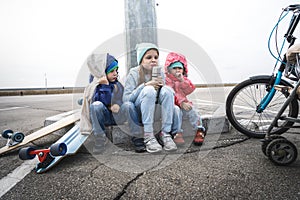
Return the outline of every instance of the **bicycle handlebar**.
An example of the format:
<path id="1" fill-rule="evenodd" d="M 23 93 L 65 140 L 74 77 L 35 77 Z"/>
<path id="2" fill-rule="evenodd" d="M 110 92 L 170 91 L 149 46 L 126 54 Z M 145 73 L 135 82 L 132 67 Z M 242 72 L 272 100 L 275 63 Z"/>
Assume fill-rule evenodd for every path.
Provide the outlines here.
<path id="1" fill-rule="evenodd" d="M 289 5 L 288 7 L 284 8 L 284 11 L 293 11 L 297 10 L 300 11 L 300 4 L 295 4 L 293 5 Z"/>

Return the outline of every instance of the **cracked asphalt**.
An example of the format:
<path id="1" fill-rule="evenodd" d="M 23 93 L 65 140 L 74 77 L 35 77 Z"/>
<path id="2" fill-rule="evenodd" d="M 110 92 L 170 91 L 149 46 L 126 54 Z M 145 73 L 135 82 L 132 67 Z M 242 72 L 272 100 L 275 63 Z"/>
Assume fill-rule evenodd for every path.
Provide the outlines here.
<path id="1" fill-rule="evenodd" d="M 299 156 L 294 163 L 288 166 L 276 166 L 262 153 L 260 140 L 249 138 L 231 128 L 230 132 L 221 134 L 208 134 L 203 146 L 199 147 L 190 144 L 191 138 L 186 138 L 187 145 L 172 153 L 163 152 L 159 154 L 135 153 L 129 144 L 117 145 L 109 144 L 107 149 L 100 155 L 91 155 L 89 141 L 82 147 L 76 155 L 66 157 L 52 169 L 43 174 L 36 174 L 33 170 L 4 195 L 0 199 L 107 199 L 300 199 L 300 161 Z M 51 116 L 57 111 L 42 112 L 28 107 L 20 110 L 18 114 L 7 112 L 5 116 L 1 114 L 0 128 L 4 129 L 12 118 L 17 131 L 26 125 L 26 129 L 35 129 L 42 125 L 41 119 L 46 115 Z M 4 177 L 24 162 L 19 160 L 17 151 L 0 156 L 0 178 Z M 283 135 L 295 144 L 299 150 L 300 143 L 299 130 L 294 129 Z M 61 101 L 55 105 L 62 109 L 71 110 Z M 31 111 L 32 120 L 24 120 Z M 1 146 L 6 141 L 0 140 Z M 47 101 L 51 101 L 51 97 L 47 97 Z M 52 100 L 57 102 L 57 97 Z"/>

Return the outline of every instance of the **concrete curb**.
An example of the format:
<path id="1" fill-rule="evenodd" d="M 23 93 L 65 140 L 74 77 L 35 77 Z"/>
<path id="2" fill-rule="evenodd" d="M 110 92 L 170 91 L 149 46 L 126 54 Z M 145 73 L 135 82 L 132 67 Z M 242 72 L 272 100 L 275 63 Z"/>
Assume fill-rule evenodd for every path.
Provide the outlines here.
<path id="1" fill-rule="evenodd" d="M 209 134 L 213 134 L 228 133 L 229 131 L 230 126 L 228 121 L 226 117 L 224 116 L 218 116 L 204 115 L 206 116 L 202 116 L 203 123 L 204 125 L 207 129 L 207 133 Z M 127 124 L 123 124 L 125 125 L 120 125 L 112 126 L 112 129 L 110 129 L 108 137 L 110 138 L 113 144 L 123 144 L 130 143 L 130 133 Z M 46 126 L 55 122 L 67 116 L 76 113 L 74 112 L 79 112 L 79 110 L 75 110 L 71 111 L 52 116 L 45 119 L 44 124 Z M 194 131 L 190 129 L 192 128 L 191 127 L 188 122 L 186 124 L 184 121 L 183 125 L 184 133 L 186 136 L 190 136 L 194 135 Z M 60 137 L 66 133 L 69 129 L 73 127 L 73 125 L 70 125 L 66 127 L 57 131 L 50 135 L 53 135 L 57 137 Z M 160 123 L 156 122 L 154 125 L 156 131 L 159 131 Z"/>
<path id="2" fill-rule="evenodd" d="M 74 125 L 74 123 L 65 127 L 50 134 L 46 137 L 43 137 L 35 141 L 34 142 L 35 145 L 43 146 L 45 144 L 53 143 L 55 142 L 62 136 L 71 129 Z M 44 122 L 44 126 L 47 126 L 62 119 L 64 119 L 63 118 L 76 113 L 80 111 L 78 108 L 77 110 L 73 110 L 68 112 L 66 112 L 56 115 L 46 118 Z"/>

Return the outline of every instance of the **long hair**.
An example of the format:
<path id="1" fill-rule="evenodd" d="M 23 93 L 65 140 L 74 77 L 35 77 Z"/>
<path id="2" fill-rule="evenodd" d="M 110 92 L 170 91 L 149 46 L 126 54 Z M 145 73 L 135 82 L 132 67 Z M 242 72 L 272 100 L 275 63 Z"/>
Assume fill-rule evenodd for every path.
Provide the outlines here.
<path id="1" fill-rule="evenodd" d="M 141 65 L 139 65 L 139 72 L 138 70 L 139 74 L 139 80 L 138 85 L 143 84 L 141 83 L 145 83 L 145 76 L 144 67 Z"/>

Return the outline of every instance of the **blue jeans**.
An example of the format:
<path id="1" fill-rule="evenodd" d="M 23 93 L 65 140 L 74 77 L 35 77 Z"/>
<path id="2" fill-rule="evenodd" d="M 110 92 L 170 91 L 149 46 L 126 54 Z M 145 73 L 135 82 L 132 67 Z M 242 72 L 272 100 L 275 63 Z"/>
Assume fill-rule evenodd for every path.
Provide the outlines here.
<path id="1" fill-rule="evenodd" d="M 112 113 L 103 103 L 99 101 L 94 101 L 90 106 L 90 115 L 93 129 L 93 133 L 95 136 L 103 134 L 105 134 L 105 126 L 115 125 L 122 124 L 127 120 L 132 134 L 136 133 L 140 133 L 140 128 L 135 123 L 139 121 L 136 109 L 133 103 L 129 102 L 125 102 L 120 108 L 119 112 L 117 113 Z"/>
<path id="2" fill-rule="evenodd" d="M 155 104 L 157 95 L 157 91 L 151 86 L 145 86 L 141 91 L 134 103 L 138 112 L 140 115 L 142 123 L 144 127 L 144 132 L 153 133 L 153 127 L 155 116 L 155 110 L 159 107 L 161 110 L 160 115 L 162 122 L 162 126 L 161 130 L 166 133 L 176 132 L 177 127 L 173 126 L 172 128 L 174 112 L 175 108 L 174 104 L 174 92 L 171 88 L 167 86 L 163 86 L 160 91 L 158 99 L 158 106 Z"/>
<path id="3" fill-rule="evenodd" d="M 174 105 L 173 121 L 172 125 L 171 132 L 172 135 L 176 135 L 178 131 L 179 132 L 180 132 L 182 123 L 182 112 L 180 108 L 178 106 Z"/>

